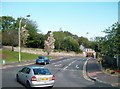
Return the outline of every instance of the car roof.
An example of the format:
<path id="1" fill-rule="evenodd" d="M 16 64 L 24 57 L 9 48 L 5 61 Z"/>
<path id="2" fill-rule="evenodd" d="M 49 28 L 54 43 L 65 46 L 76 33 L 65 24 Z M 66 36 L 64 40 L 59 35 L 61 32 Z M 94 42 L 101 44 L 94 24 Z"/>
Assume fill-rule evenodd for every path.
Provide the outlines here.
<path id="1" fill-rule="evenodd" d="M 31 69 L 40 68 L 41 68 L 41 69 L 45 67 L 42 67 L 34 65 L 29 65 L 31 66 L 25 66 Z"/>
<path id="2" fill-rule="evenodd" d="M 47 57 L 45 56 L 38 56 L 41 57 Z"/>

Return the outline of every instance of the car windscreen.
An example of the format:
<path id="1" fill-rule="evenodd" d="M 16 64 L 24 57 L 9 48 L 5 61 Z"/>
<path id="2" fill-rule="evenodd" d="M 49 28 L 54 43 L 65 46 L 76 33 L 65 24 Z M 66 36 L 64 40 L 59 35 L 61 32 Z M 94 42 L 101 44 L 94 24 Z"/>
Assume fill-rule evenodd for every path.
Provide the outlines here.
<path id="1" fill-rule="evenodd" d="M 40 59 L 44 59 L 42 57 L 38 57 Z"/>
<path id="2" fill-rule="evenodd" d="M 34 75 L 51 75 L 50 71 L 48 69 L 36 68 L 34 70 L 33 68 Z"/>
<path id="3" fill-rule="evenodd" d="M 43 56 L 40 56 L 37 58 L 41 59 L 45 59 L 47 57 Z"/>

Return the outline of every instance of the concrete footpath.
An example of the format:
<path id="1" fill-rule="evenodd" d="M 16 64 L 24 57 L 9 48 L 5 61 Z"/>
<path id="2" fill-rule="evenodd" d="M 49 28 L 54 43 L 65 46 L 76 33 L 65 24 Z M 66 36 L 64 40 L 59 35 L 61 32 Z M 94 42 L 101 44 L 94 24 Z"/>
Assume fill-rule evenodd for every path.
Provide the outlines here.
<path id="1" fill-rule="evenodd" d="M 117 75 L 115 76 L 108 74 L 104 73 L 100 64 L 97 63 L 95 59 L 91 58 L 90 58 L 87 63 L 87 74 L 88 76 L 91 80 L 100 82 L 104 83 L 109 84 L 115 87 L 120 87 L 120 76 Z"/>

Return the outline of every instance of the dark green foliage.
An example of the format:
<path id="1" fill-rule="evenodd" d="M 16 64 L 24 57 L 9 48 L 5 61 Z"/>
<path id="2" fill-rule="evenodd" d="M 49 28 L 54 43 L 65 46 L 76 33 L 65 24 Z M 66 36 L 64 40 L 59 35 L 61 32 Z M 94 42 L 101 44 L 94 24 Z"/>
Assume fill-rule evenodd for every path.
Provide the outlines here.
<path id="1" fill-rule="evenodd" d="M 115 66 L 119 66 L 117 64 L 117 59 L 119 63 L 120 59 L 120 24 L 116 23 L 114 24 L 110 27 L 104 31 L 107 35 L 104 37 L 98 37 L 96 38 L 96 42 L 99 44 L 101 52 L 100 51 L 100 56 L 103 57 L 103 63 L 102 61 L 103 65 L 107 65 L 104 67 L 108 66 L 106 67 L 114 67 L 118 68 Z"/>
<path id="2" fill-rule="evenodd" d="M 32 48 L 42 48 L 43 50 L 44 46 L 44 42 L 45 38 L 43 34 L 37 34 L 39 33 L 35 34 L 31 36 L 30 35 L 27 41 L 26 46 Z"/>
<path id="3" fill-rule="evenodd" d="M 61 49 L 67 51 L 72 51 L 79 52 L 80 51 L 78 42 L 72 37 L 70 36 L 68 36 L 65 38 L 64 39 L 62 42 L 62 44 Z"/>
<path id="4" fill-rule="evenodd" d="M 17 36 L 18 33 L 16 29 L 15 30 L 16 27 L 15 26 L 16 22 L 14 18 L 10 16 L 4 16 L 0 17 L 0 18 L 2 22 L 2 28 L 1 26 L 2 34 L 2 44 L 4 45 L 8 45 L 12 46 L 12 50 L 14 45 L 15 46 L 18 45 L 18 34 Z"/>

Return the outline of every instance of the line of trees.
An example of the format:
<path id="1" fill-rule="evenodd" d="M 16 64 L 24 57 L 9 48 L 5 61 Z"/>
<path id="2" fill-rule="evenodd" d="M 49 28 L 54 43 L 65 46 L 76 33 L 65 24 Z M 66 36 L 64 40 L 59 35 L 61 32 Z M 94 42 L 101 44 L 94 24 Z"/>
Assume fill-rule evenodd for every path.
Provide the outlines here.
<path id="1" fill-rule="evenodd" d="M 54 31 L 53 33 L 55 40 L 55 44 L 54 42 L 55 47 L 55 51 L 74 51 L 78 53 L 81 52 L 80 47 L 80 46 L 82 43 L 85 47 L 90 48 L 94 48 L 95 42 L 89 41 L 87 38 L 83 37 L 78 37 L 77 35 L 73 35 L 73 34 L 67 31 L 62 31 L 61 27 L 59 30 L 60 31 Z M 19 22 L 21 18 L 18 18 L 16 19 L 10 16 L 2 16 L 1 18 L 0 16 L 1 27 L 0 27 L 2 34 L 2 45 L 8 46 L 12 46 L 12 50 L 14 46 L 18 46 L 18 32 Z M 44 43 L 46 39 L 47 41 L 49 30 L 47 34 L 37 33 L 38 31 L 38 27 L 36 22 L 28 19 L 23 19 L 21 24 L 21 29 L 26 23 L 26 27 L 23 29 L 26 29 L 28 31 L 29 37 L 28 35 L 27 40 L 23 41 L 24 37 L 24 35 L 26 34 L 22 33 L 21 38 L 22 38 L 21 42 L 21 46 L 33 48 L 39 48 L 44 49 Z M 23 39 L 22 37 L 23 35 Z"/>

